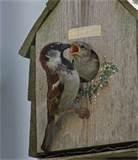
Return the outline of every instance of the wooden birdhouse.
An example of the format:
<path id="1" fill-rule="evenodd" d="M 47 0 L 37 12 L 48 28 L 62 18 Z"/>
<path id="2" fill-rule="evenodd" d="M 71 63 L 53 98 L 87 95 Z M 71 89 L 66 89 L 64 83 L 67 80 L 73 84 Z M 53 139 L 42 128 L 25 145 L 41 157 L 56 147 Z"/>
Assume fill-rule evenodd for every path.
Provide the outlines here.
<path id="1" fill-rule="evenodd" d="M 50 158 L 57 157 L 70 160 L 83 159 L 94 159 L 98 158 L 105 159 L 119 157 L 124 157 L 125 160 L 129 157 L 131 159 L 137 159 L 138 145 L 138 48 L 138 10 L 126 0 L 49 0 L 46 7 L 34 25 L 24 42 L 19 52 L 21 56 L 31 59 L 30 60 L 29 84 L 28 91 L 28 99 L 31 103 L 30 139 L 29 155 L 33 157 L 44 158 Z M 99 58 L 100 67 L 98 73 L 92 80 L 93 86 L 99 85 L 101 87 L 94 95 L 91 102 L 87 93 L 82 96 L 79 101 L 79 105 L 88 109 L 90 114 L 88 118 L 81 119 L 76 113 L 67 113 L 61 119 L 58 130 L 54 138 L 48 151 L 44 152 L 41 148 L 45 134 L 45 130 L 48 124 L 48 110 L 47 106 L 48 98 L 48 87 L 47 74 L 40 64 L 40 54 L 44 46 L 53 42 L 61 42 L 71 44 L 78 41 L 81 41 L 90 46 Z M 112 75 L 106 75 L 108 69 L 112 68 L 117 66 L 113 72 L 119 71 Z M 104 78 L 108 76 L 107 85 L 103 84 L 100 76 L 104 73 Z M 88 82 L 82 82 L 82 85 L 88 85 Z M 83 67 L 85 71 L 87 64 L 84 64 Z"/>

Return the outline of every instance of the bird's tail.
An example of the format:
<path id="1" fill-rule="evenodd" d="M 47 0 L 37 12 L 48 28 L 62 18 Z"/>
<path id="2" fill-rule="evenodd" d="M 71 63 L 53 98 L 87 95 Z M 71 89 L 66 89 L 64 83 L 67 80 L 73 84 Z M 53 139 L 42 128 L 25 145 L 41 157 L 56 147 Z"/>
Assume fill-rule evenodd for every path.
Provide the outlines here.
<path id="1" fill-rule="evenodd" d="M 45 134 L 41 148 L 42 150 L 46 152 L 49 151 L 50 148 L 53 141 L 54 135 L 56 132 L 56 125 L 54 117 L 48 122 L 45 132 Z"/>

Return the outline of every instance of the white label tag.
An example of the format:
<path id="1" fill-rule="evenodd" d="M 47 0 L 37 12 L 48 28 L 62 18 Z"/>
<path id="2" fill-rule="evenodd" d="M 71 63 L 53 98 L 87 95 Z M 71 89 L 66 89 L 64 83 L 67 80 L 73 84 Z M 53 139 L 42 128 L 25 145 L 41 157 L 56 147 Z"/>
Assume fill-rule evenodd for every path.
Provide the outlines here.
<path id="1" fill-rule="evenodd" d="M 101 36 L 101 25 L 93 25 L 91 26 L 86 26 L 77 28 L 73 28 L 68 31 L 68 38 L 69 40 L 74 39 L 84 38 L 88 37 L 92 37 Z"/>

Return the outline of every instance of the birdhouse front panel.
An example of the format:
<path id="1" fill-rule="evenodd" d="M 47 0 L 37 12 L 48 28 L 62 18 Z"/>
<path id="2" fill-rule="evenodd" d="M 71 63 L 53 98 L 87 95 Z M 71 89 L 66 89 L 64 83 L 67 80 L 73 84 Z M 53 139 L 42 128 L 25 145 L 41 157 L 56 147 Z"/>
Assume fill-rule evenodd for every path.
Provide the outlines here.
<path id="1" fill-rule="evenodd" d="M 79 44 L 80 41 L 90 46 L 99 59 L 99 71 L 92 79 L 93 86 L 98 84 L 98 89 L 90 101 L 90 95 L 87 90 L 89 87 L 89 82 L 80 81 L 80 84 L 86 92 L 82 92 L 81 98 L 79 99 L 78 106 L 85 110 L 80 110 L 82 114 L 88 111 L 89 115 L 87 118 L 83 118 L 74 112 L 68 112 L 62 116 L 57 120 L 57 127 L 50 147 L 50 151 L 69 149 L 83 147 L 105 144 L 117 143 L 120 142 L 133 141 L 138 139 L 138 95 L 138 84 L 137 77 L 138 79 L 137 63 L 136 40 L 136 19 L 123 6 L 118 0 L 113 1 L 109 0 L 100 1 L 98 0 L 67 0 L 69 1 L 61 0 L 56 7 L 47 18 L 37 32 L 35 41 L 36 43 L 35 49 L 36 55 L 36 81 L 35 85 L 36 101 L 36 118 L 37 152 L 42 152 L 42 145 L 44 142 L 45 132 L 49 122 L 47 105 L 48 99 L 48 75 L 41 65 L 40 58 L 40 54 L 43 48 L 49 44 L 55 42 L 59 42 L 73 44 Z M 90 36 L 85 36 L 85 33 L 87 34 L 87 29 L 84 34 L 84 27 L 92 27 L 97 25 L 96 31 L 92 31 Z M 69 36 L 69 32 L 74 28 L 79 30 L 78 35 L 74 38 Z M 87 74 L 88 70 L 87 63 L 82 66 L 76 65 L 82 72 Z M 112 64 L 116 65 L 119 71 L 110 77 L 109 74 L 116 71 Z M 104 82 L 100 78 L 105 78 L 109 77 L 107 86 Z M 69 86 L 76 82 L 72 81 Z M 83 45 L 79 48 L 83 50 Z M 100 73 L 104 73 L 103 77 Z M 75 87 L 72 93 L 75 92 Z M 84 58 L 83 56 L 79 58 Z"/>

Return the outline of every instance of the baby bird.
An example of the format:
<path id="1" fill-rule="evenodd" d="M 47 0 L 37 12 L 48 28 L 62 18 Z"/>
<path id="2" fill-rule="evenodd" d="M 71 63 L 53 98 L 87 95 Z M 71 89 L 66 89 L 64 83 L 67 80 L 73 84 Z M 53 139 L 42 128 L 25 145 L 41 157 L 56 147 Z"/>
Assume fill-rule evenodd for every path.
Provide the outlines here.
<path id="1" fill-rule="evenodd" d="M 99 58 L 95 51 L 91 48 L 91 46 L 84 42 L 78 41 L 71 43 L 72 47 L 71 48 L 72 55 L 74 56 L 74 65 L 80 76 L 82 81 L 86 82 L 89 81 L 93 80 L 96 76 L 98 72 L 100 65 Z"/>

